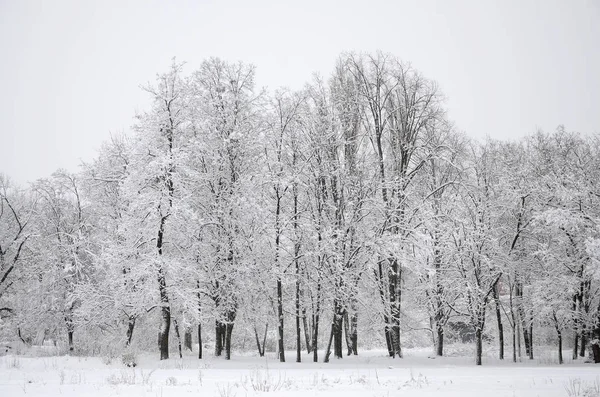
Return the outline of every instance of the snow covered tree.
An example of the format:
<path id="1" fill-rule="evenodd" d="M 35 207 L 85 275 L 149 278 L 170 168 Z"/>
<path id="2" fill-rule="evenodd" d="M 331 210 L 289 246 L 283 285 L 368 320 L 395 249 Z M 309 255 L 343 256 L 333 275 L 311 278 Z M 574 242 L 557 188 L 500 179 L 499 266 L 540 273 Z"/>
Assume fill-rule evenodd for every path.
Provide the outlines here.
<path id="1" fill-rule="evenodd" d="M 134 240 L 127 243 L 137 245 L 142 264 L 153 269 L 157 283 L 158 300 L 157 304 L 160 308 L 159 346 L 161 359 L 169 359 L 169 336 L 172 306 L 170 299 L 169 277 L 174 277 L 181 262 L 176 245 L 178 222 L 184 222 L 182 208 L 185 204 L 185 186 L 182 182 L 184 174 L 180 167 L 187 153 L 182 149 L 185 143 L 183 139 L 187 125 L 185 117 L 188 99 L 186 95 L 186 81 L 181 74 L 182 65 L 174 62 L 169 71 L 157 77 L 156 86 L 148 85 L 145 89 L 153 98 L 152 110 L 139 116 L 135 150 L 131 157 L 130 169 L 131 173 L 125 184 L 124 188 L 130 199 L 127 211 L 130 219 L 128 238 Z"/>
<path id="2" fill-rule="evenodd" d="M 498 243 L 493 226 L 496 222 L 498 214 L 497 207 L 497 201 L 498 193 L 495 189 L 499 173 L 497 160 L 490 145 L 481 145 L 473 144 L 470 155 L 465 171 L 466 175 L 465 186 L 462 192 L 462 214 L 455 218 L 456 226 L 454 235 L 456 254 L 455 263 L 456 269 L 462 280 L 464 291 L 461 295 L 460 300 L 475 331 L 476 353 L 476 365 L 482 365 L 482 340 L 486 318 L 486 311 L 489 300 L 502 274 L 502 270 L 498 262 Z"/>
<path id="3" fill-rule="evenodd" d="M 556 274 L 562 274 L 566 271 L 573 279 L 572 311 L 574 334 L 573 357 L 584 356 L 590 329 L 594 324 L 594 302 L 597 298 L 597 289 L 592 288 L 594 269 L 587 248 L 587 242 L 597 236 L 596 218 L 597 220 L 598 197 L 595 193 L 597 181 L 597 154 L 592 151 L 592 145 L 577 134 L 567 132 L 561 126 L 554 134 L 537 133 L 530 141 L 533 151 L 534 170 L 539 183 L 543 200 L 540 205 L 536 218 L 540 240 L 540 254 L 556 258 L 552 261 L 557 264 Z"/>
<path id="4" fill-rule="evenodd" d="M 36 202 L 30 200 L 24 192 L 13 186 L 7 176 L 0 174 L 0 303 L 5 295 L 9 293 L 13 283 L 13 277 L 23 262 L 22 257 L 25 245 L 30 236 L 28 233 L 27 228 L 33 212 L 33 206 Z M 0 315 L 6 315 L 13 312 L 12 308 L 0 304 Z"/>
<path id="5" fill-rule="evenodd" d="M 89 219 L 94 225 L 93 237 L 97 250 L 94 260 L 93 271 L 88 280 L 79 284 L 76 293 L 82 302 L 77 311 L 78 323 L 82 326 L 105 328 L 125 326 L 124 334 L 119 338 L 125 346 L 129 346 L 132 341 L 137 320 L 155 307 L 152 297 L 154 274 L 147 271 L 148 267 L 143 265 L 135 242 L 130 240 L 131 222 L 127 209 L 131 200 L 124 190 L 124 185 L 128 177 L 132 151 L 131 143 L 127 136 L 122 134 L 114 136 L 102 146 L 96 159 L 92 162 L 84 165 L 81 175 L 83 179 L 83 193 L 88 201 L 95 203 Z"/>
<path id="6" fill-rule="evenodd" d="M 37 181 L 33 187 L 40 198 L 35 220 L 37 235 L 35 241 L 35 267 L 32 271 L 31 286 L 35 285 L 37 291 L 34 295 L 38 300 L 38 305 L 30 309 L 34 311 L 29 314 L 39 319 L 44 317 L 43 323 L 57 327 L 65 326 L 69 351 L 74 351 L 74 335 L 76 327 L 75 314 L 76 310 L 81 303 L 75 292 L 78 285 L 86 280 L 92 270 L 94 251 L 90 237 L 92 226 L 89 221 L 89 204 L 82 195 L 81 183 L 77 177 L 64 171 L 57 171 L 49 178 Z"/>
<path id="7" fill-rule="evenodd" d="M 430 207 L 422 211 L 422 219 L 423 239 L 426 243 L 428 253 L 425 259 L 416 270 L 420 282 L 424 288 L 422 292 L 430 318 L 431 330 L 436 348 L 436 355 L 443 356 L 445 327 L 453 313 L 451 308 L 458 296 L 458 291 L 453 287 L 456 281 L 452 274 L 452 239 L 454 226 L 453 219 L 460 202 L 459 194 L 462 175 L 461 166 L 465 156 L 465 138 L 449 129 L 432 137 L 440 149 L 435 157 L 433 155 L 426 166 L 426 175 L 423 179 L 425 187 L 424 192 L 424 200 Z"/>
<path id="8" fill-rule="evenodd" d="M 194 73 L 191 81 L 196 124 L 192 124 L 198 139 L 204 139 L 204 150 L 196 154 L 205 189 L 208 193 L 208 198 L 205 202 L 202 216 L 205 221 L 216 226 L 202 228 L 202 239 L 209 242 L 211 263 L 201 264 L 208 289 L 207 293 L 213 302 L 215 310 L 215 355 L 221 355 L 224 348 L 226 360 L 231 356 L 231 337 L 238 309 L 243 274 L 242 270 L 250 265 L 250 253 L 254 247 L 254 230 L 256 224 L 252 218 L 257 215 L 257 203 L 249 193 L 256 190 L 254 174 L 260 170 L 256 160 L 261 152 L 256 145 L 258 116 L 256 103 L 260 95 L 254 94 L 254 67 L 239 63 L 227 63 L 218 59 L 212 59 L 202 63 L 199 70 Z"/>
<path id="9" fill-rule="evenodd" d="M 428 144 L 429 138 L 437 128 L 445 124 L 444 112 L 441 106 L 441 97 L 435 83 L 425 78 L 414 69 L 389 55 L 378 53 L 374 55 L 357 55 L 351 54 L 346 57 L 350 72 L 357 81 L 365 127 L 371 144 L 379 185 L 377 198 L 381 206 L 380 224 L 378 228 L 379 249 L 375 272 L 382 300 L 387 345 L 390 356 L 402 356 L 400 338 L 403 263 L 399 261 L 399 256 L 407 253 L 395 252 L 394 245 L 401 251 L 409 247 L 408 240 L 415 229 L 411 205 L 411 190 L 417 177 L 437 149 Z"/>
<path id="10" fill-rule="evenodd" d="M 266 171 L 265 175 L 266 205 L 272 209 L 269 218 L 271 225 L 267 226 L 267 230 L 273 234 L 272 242 L 267 245 L 272 256 L 272 273 L 276 275 L 276 312 L 278 327 L 278 352 L 280 361 L 285 362 L 284 329 L 284 279 L 291 264 L 295 264 L 294 269 L 299 273 L 299 243 L 297 233 L 298 202 L 297 184 L 294 180 L 297 155 L 293 146 L 293 137 L 298 134 L 300 115 L 304 101 L 303 95 L 279 90 L 275 94 L 269 109 L 264 145 Z M 299 334 L 297 325 L 296 330 L 297 337 Z M 295 316 L 297 323 L 299 314 Z"/>

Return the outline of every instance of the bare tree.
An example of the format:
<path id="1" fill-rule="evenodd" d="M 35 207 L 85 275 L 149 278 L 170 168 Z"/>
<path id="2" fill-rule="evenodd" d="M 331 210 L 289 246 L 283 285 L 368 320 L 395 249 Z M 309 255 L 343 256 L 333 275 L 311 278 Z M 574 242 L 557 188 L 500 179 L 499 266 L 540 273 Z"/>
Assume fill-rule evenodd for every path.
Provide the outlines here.
<path id="1" fill-rule="evenodd" d="M 415 179 L 435 150 L 428 144 L 428 137 L 444 120 L 444 113 L 441 107 L 441 98 L 434 83 L 424 78 L 409 66 L 403 64 L 390 55 L 379 53 L 375 55 L 349 55 L 346 62 L 359 87 L 364 124 L 370 139 L 375 158 L 381 203 L 383 208 L 379 235 L 382 240 L 394 236 L 404 240 L 404 248 L 407 248 L 406 241 L 414 229 L 411 224 L 415 219 L 409 210 L 410 189 Z M 398 255 L 384 248 L 380 251 L 375 273 L 383 306 L 386 340 L 390 356 L 402 356 L 400 337 L 402 291 L 402 265 L 399 261 Z"/>
<path id="2" fill-rule="evenodd" d="M 2 305 L 5 301 L 3 298 L 10 293 L 14 282 L 14 276 L 16 272 L 21 265 L 25 246 L 30 236 L 28 232 L 29 224 L 35 204 L 35 199 L 27 197 L 25 193 L 20 191 L 15 187 L 11 183 L 7 176 L 0 174 L 0 316 L 5 316 L 13 313 L 14 309 L 8 306 Z"/>

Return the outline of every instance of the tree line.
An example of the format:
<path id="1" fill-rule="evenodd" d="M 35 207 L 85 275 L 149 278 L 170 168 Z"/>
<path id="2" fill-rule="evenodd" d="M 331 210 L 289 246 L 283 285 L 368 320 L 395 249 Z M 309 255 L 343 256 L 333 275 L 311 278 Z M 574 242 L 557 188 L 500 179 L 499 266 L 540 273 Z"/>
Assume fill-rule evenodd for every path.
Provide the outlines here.
<path id="1" fill-rule="evenodd" d="M 152 107 L 137 116 L 132 135 L 116 135 L 103 145 L 96 158 L 74 173 L 60 170 L 21 189 L 2 175 L 0 182 L 0 324 L 5 334 L 15 335 L 28 345 L 49 338 L 64 340 L 70 350 L 90 339 L 126 347 L 134 342 L 136 334 L 154 335 L 161 359 L 169 359 L 170 336 L 175 338 L 179 355 L 197 339 L 199 359 L 207 339 L 214 344 L 214 354 L 230 359 L 236 323 L 249 329 L 259 354 L 264 355 L 270 328 L 274 326 L 278 359 L 284 361 L 291 346 L 299 363 L 304 349 L 318 362 L 320 348 L 324 359 L 358 353 L 361 326 L 366 320 L 377 327 L 390 357 L 402 357 L 403 336 L 412 329 L 424 329 L 438 356 L 444 354 L 444 338 L 457 321 L 465 322 L 474 334 L 476 364 L 481 364 L 484 334 L 493 332 L 501 360 L 508 345 L 514 362 L 523 342 L 527 356 L 534 358 L 534 336 L 537 329 L 553 329 L 561 364 L 564 340 L 571 344 L 574 358 L 585 355 L 588 348 L 596 362 L 600 362 L 600 295 L 599 291 L 600 137 L 569 132 L 561 126 L 553 133 L 538 132 L 514 142 L 492 140 L 476 141 L 457 131 L 446 115 L 443 96 L 436 83 L 390 54 L 342 54 L 328 79 L 316 76 L 301 90 L 278 89 L 271 93 L 254 87 L 254 66 L 211 58 L 187 75 L 177 62 L 144 89 L 152 99 Z M 505 328 L 510 330 L 511 343 L 505 341 Z"/>

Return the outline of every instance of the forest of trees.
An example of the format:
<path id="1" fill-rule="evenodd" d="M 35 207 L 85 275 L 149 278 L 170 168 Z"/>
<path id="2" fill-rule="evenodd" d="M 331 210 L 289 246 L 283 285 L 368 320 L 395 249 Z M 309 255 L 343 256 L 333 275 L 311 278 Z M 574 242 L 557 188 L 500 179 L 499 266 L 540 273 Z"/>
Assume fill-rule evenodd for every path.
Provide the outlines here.
<path id="1" fill-rule="evenodd" d="M 206 346 L 228 359 L 238 347 L 256 349 L 262 357 L 266 347 L 277 352 L 279 360 L 301 361 L 305 351 L 316 361 L 358 353 L 362 343 L 380 343 L 392 357 L 402 357 L 405 341 L 429 343 L 439 356 L 460 327 L 472 332 L 476 363 L 481 365 L 483 344 L 493 343 L 502 359 L 517 361 L 522 344 L 528 357 L 534 358 L 535 344 L 551 340 L 560 354 L 568 346 L 574 357 L 590 355 L 600 363 L 600 136 L 571 133 L 560 126 L 553 133 L 538 132 L 514 142 L 492 140 L 477 141 L 456 130 L 444 111 L 444 98 L 436 84 L 390 54 L 342 54 L 328 79 L 316 76 L 301 90 L 262 91 L 254 86 L 255 70 L 251 65 L 208 59 L 190 73 L 177 63 L 144 89 L 153 100 L 151 108 L 137 116 L 132 134 L 115 136 L 76 173 L 60 170 L 25 187 L 16 186 L 6 175 L 0 175 L 0 326 L 3 338 L 15 337 L 30 345 L 56 340 L 68 348 L 99 354 L 109 346 L 123 350 L 134 347 L 158 350 L 161 359 L 197 348 L 200 359 Z"/>

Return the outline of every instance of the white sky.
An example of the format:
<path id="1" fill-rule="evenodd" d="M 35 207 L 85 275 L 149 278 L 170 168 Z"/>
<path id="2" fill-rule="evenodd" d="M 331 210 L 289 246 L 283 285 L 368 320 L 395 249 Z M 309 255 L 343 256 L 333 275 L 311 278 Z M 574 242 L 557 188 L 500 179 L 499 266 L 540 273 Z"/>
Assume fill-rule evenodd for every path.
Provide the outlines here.
<path id="1" fill-rule="evenodd" d="M 111 132 L 129 131 L 136 111 L 145 109 L 150 100 L 138 87 L 167 69 L 173 56 L 188 63 L 187 71 L 195 69 L 203 59 L 214 55 L 231 61 L 242 60 L 256 65 L 258 86 L 301 88 L 316 71 L 328 77 L 341 51 L 373 51 L 380 49 L 411 63 L 427 77 L 437 81 L 446 96 L 449 115 L 458 128 L 473 136 L 512 139 L 534 132 L 538 127 L 551 132 L 559 124 L 584 133 L 600 132 L 600 0 L 426 1 L 295 1 L 293 5 L 286 1 L 34 1 L 0 0 L 0 170 L 21 184 L 48 175 L 60 167 L 75 171 L 81 160 L 90 161 Z"/>

